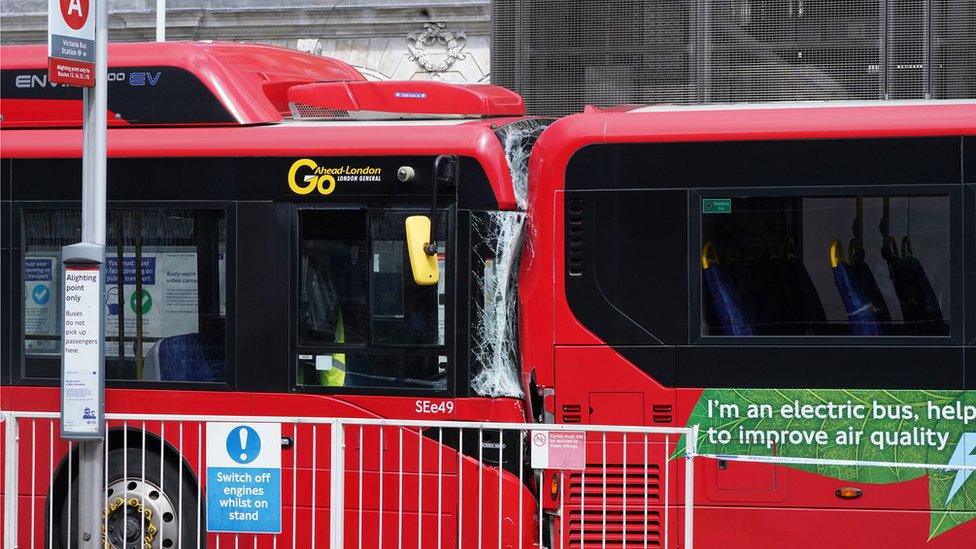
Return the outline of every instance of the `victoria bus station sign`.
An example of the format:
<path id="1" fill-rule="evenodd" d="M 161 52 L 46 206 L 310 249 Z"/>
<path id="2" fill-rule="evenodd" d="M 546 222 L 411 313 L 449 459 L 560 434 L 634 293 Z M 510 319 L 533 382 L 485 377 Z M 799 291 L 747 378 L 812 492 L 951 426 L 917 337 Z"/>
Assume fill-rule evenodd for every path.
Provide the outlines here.
<path id="1" fill-rule="evenodd" d="M 927 476 L 929 492 L 930 526 L 928 538 L 933 538 L 961 524 L 976 519 L 976 477 L 971 469 L 957 468 L 976 466 L 976 391 L 904 390 L 705 389 L 692 411 L 687 425 L 699 424 L 699 453 L 717 457 L 742 455 L 829 459 L 838 462 L 830 465 L 783 464 L 790 467 L 846 481 L 882 484 L 905 482 Z M 856 466 L 857 461 L 886 462 L 905 464 L 946 465 L 957 469 Z"/>
<path id="2" fill-rule="evenodd" d="M 95 2 L 89 0 L 49 0 L 48 21 L 48 72 L 50 81 L 55 83 L 89 87 L 94 86 L 95 28 L 95 18 L 91 12 Z"/>

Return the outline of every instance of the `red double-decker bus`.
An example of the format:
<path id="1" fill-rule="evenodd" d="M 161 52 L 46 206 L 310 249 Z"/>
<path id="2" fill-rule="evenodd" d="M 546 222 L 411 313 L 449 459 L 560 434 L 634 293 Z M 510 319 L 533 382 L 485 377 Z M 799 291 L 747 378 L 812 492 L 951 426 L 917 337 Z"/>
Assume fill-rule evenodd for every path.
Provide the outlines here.
<path id="1" fill-rule="evenodd" d="M 524 116 L 520 97 L 496 87 L 420 82 L 366 82 L 353 68 L 335 61 L 259 46 L 173 43 L 111 46 L 109 77 L 108 242 L 105 265 L 107 411 L 123 414 L 355 417 L 584 425 L 701 426 L 695 486 L 695 540 L 699 547 L 968 547 L 976 537 L 976 482 L 962 466 L 974 464 L 976 337 L 976 104 L 965 103 L 594 109 L 556 121 Z M 60 248 L 80 239 L 80 92 L 47 82 L 43 47 L 8 47 L 3 50 L 0 205 L 3 213 L 2 410 L 58 411 Z M 461 456 L 457 472 L 492 467 L 507 490 L 543 494 L 523 507 L 505 506 L 498 529 L 474 527 L 481 513 L 460 513 L 471 499 L 448 500 L 438 547 L 587 546 L 680 546 L 681 500 L 678 441 L 619 440 L 590 447 L 584 471 L 550 471 L 520 487 L 518 441 L 450 435 L 422 443 Z M 107 441 L 107 484 L 128 487 L 141 503 L 163 501 L 175 521 L 158 512 L 159 547 L 194 543 L 204 526 L 193 513 L 206 494 L 195 436 L 111 422 Z M 67 494 L 78 465 L 60 440 L 35 462 L 53 462 L 52 478 L 21 476 L 19 498 L 43 520 L 21 523 L 22 537 L 72 547 L 68 525 L 77 508 Z M 415 448 L 387 454 L 364 439 L 352 442 L 362 454 L 380 455 L 363 490 L 381 493 L 355 543 L 416 545 L 417 507 L 400 518 L 379 486 L 385 461 L 428 473 Z M 284 536 L 298 546 L 320 511 L 286 496 Z M 312 470 L 315 457 L 289 444 L 311 434 L 296 427 L 282 443 L 283 472 Z M 424 261 L 410 262 L 418 241 L 407 236 L 408 217 L 434 242 Z M 106 507 L 107 522 L 129 518 L 126 502 Z"/>

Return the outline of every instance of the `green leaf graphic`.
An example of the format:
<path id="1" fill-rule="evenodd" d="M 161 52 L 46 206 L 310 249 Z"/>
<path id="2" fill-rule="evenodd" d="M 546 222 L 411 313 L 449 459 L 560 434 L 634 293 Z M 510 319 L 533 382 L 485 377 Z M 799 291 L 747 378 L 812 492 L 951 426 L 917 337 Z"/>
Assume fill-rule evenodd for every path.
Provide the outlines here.
<path id="1" fill-rule="evenodd" d="M 948 464 L 965 432 L 976 432 L 976 420 L 965 421 L 957 412 L 976 405 L 976 392 L 950 391 L 921 391 L 771 389 L 706 389 L 693 409 L 687 425 L 699 424 L 699 452 L 707 454 L 782 456 L 810 458 L 905 463 Z M 929 540 L 976 517 L 976 474 L 971 475 L 953 496 L 949 495 L 958 472 L 954 470 L 861 466 L 787 465 L 794 468 L 846 481 L 886 484 L 905 481 L 928 475 L 931 513 Z M 822 417 L 791 417 L 794 410 L 805 405 L 820 407 Z M 826 441 L 822 444 L 814 440 L 818 432 L 826 433 Z M 850 413 L 859 405 L 864 417 Z M 852 433 L 862 433 L 857 444 Z M 771 444 L 771 439 L 784 439 Z"/>

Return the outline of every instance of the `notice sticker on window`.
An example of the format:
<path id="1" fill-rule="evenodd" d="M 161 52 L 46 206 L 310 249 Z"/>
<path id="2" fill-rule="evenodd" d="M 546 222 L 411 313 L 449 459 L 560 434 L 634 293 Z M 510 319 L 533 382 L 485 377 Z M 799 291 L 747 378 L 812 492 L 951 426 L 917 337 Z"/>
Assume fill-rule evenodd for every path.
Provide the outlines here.
<path id="1" fill-rule="evenodd" d="M 732 208 L 731 199 L 727 198 L 707 198 L 702 200 L 702 214 L 727 214 L 732 212 Z"/>
<path id="2" fill-rule="evenodd" d="M 317 355 L 315 358 L 315 366 L 316 370 L 323 371 L 327 371 L 332 369 L 333 365 L 333 359 L 332 355 Z"/>
<path id="3" fill-rule="evenodd" d="M 32 253 L 24 261 L 24 316 L 25 352 L 30 355 L 39 354 L 51 354 L 60 352 L 60 342 L 57 336 L 60 331 L 59 304 L 58 300 L 60 280 L 55 274 L 60 271 L 60 256 L 53 253 L 49 255 L 36 255 Z"/>

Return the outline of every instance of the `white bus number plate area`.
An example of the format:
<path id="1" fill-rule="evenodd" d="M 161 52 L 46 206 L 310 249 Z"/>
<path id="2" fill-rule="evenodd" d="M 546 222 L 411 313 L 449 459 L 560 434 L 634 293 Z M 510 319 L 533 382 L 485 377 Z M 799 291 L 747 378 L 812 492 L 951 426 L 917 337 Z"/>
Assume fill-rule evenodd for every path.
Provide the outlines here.
<path id="1" fill-rule="evenodd" d="M 262 533 L 277 534 L 281 533 L 282 504 L 281 499 L 281 426 L 277 423 L 253 423 L 207 422 L 206 470 L 207 474 L 207 531 L 229 533 Z"/>

